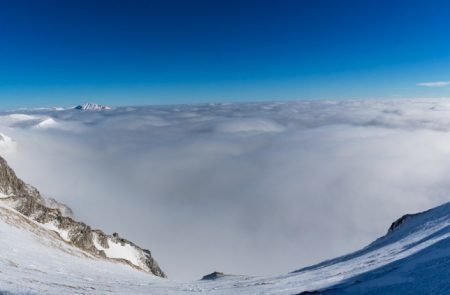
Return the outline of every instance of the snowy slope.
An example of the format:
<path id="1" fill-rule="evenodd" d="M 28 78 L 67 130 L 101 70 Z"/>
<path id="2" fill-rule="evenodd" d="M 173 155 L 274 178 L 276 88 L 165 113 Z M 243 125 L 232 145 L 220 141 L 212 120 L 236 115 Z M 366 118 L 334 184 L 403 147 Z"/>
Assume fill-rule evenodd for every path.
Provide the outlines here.
<path id="1" fill-rule="evenodd" d="M 274 277 L 224 276 L 214 280 L 187 282 L 177 282 L 156 277 L 120 264 L 100 259 L 73 247 L 65 241 L 48 226 L 39 224 L 17 212 L 8 208 L 0 207 L 0 249 L 4 249 L 0 254 L 0 290 L 14 293 L 23 292 L 30 294 L 71 294 L 75 293 L 96 294 L 112 293 L 117 294 L 190 294 L 204 292 L 214 294 L 296 294 L 306 291 L 320 291 L 326 294 L 352 293 L 401 294 L 427 293 L 444 294 L 449 291 L 450 259 L 450 202 L 441 206 L 420 214 L 401 219 L 389 233 L 360 251 L 288 274 Z"/>

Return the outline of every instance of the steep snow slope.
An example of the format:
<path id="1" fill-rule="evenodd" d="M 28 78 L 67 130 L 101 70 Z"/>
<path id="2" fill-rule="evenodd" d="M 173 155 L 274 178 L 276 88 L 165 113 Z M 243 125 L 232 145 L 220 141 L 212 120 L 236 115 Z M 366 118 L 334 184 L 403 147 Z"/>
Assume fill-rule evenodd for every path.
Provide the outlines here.
<path id="1" fill-rule="evenodd" d="M 346 257 L 354 259 L 368 255 L 372 257 L 375 264 L 382 259 L 390 263 L 382 263 L 382 267 L 373 268 L 369 266 L 371 270 L 352 277 L 330 288 L 322 291 L 326 294 L 412 294 L 450 294 L 450 202 L 422 213 L 411 215 L 407 215 L 394 222 L 386 236 L 377 240 L 366 248 Z M 315 267 L 326 267 L 339 262 L 339 258 L 322 264 Z M 401 248 L 401 252 L 396 255 L 391 254 Z M 396 256 L 402 259 L 392 259 Z"/>
<path id="2" fill-rule="evenodd" d="M 9 208 L 0 206 L 0 291 L 33 294 L 70 294 L 74 293 L 95 294 L 111 293 L 116 294 L 170 294 L 199 293 L 204 292 L 214 294 L 296 294 L 306 291 L 316 291 L 327 294 L 353 293 L 402 294 L 426 293 L 443 294 L 449 291 L 450 259 L 450 202 L 426 212 L 400 219 L 386 235 L 360 251 L 288 274 L 275 277 L 256 277 L 224 275 L 215 280 L 207 280 L 185 283 L 172 281 L 149 275 L 121 264 L 103 260 L 72 246 L 50 229 Z"/>
<path id="3" fill-rule="evenodd" d="M 415 294 L 420 290 L 425 293 L 436 292 L 443 294 L 448 290 L 450 283 L 439 282 L 444 277 L 448 277 L 450 271 L 440 272 L 440 268 L 444 267 L 449 264 L 450 256 L 450 233 L 449 229 L 450 221 L 450 203 L 445 204 L 422 213 L 411 215 L 406 215 L 393 223 L 387 235 L 381 238 L 359 251 L 309 267 L 293 272 L 300 274 L 322 273 L 329 277 L 341 276 L 342 281 L 334 286 L 323 287 L 317 286 L 314 290 L 322 289 L 321 291 L 328 294 L 353 292 L 360 293 L 370 293 Z M 434 281 L 424 280 L 426 276 L 435 276 Z M 435 249 L 441 250 L 434 252 Z"/>

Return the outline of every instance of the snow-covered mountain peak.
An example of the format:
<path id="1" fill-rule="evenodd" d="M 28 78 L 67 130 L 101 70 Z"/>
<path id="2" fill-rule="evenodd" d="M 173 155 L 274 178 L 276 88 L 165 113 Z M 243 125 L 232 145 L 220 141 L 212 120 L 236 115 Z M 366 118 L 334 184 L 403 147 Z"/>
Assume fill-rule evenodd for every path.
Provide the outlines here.
<path id="1" fill-rule="evenodd" d="M 93 103 L 85 103 L 85 104 L 74 107 L 74 109 L 78 110 L 91 111 L 106 110 L 110 110 L 111 108 L 111 107 L 99 104 Z"/>

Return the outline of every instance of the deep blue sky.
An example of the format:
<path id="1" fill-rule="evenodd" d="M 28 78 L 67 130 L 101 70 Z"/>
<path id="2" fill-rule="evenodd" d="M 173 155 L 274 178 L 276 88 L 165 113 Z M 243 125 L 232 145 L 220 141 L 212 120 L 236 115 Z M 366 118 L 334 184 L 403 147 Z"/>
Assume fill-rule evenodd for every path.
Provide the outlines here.
<path id="1" fill-rule="evenodd" d="M 450 87 L 420 87 L 417 82 L 450 81 L 450 1 L 344 1 L 299 0 L 295 1 L 197 1 L 193 0 L 129 1 L 68 1 L 0 0 L 0 100 L 2 107 L 68 105 L 86 101 L 92 101 L 115 105 L 135 104 L 294 99 L 450 96 Z"/>

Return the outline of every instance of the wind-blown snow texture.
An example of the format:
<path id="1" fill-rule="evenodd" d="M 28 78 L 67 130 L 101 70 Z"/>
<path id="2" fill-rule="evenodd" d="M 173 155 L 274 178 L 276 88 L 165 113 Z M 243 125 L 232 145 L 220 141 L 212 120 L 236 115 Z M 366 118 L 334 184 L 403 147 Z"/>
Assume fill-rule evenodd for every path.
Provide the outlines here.
<path id="1" fill-rule="evenodd" d="M 213 271 L 238 274 L 276 275 L 359 249 L 377 237 L 383 235 L 391 222 L 406 212 L 419 212 L 446 202 L 450 194 L 450 100 L 426 100 L 368 101 L 327 101 L 186 105 L 115 108 L 107 111 L 49 110 L 22 110 L 0 113 L 0 132 L 12 139 L 3 144 L 5 158 L 24 180 L 38 187 L 45 197 L 52 197 L 74 209 L 75 217 L 107 232 L 116 232 L 152 250 L 169 278 L 193 280 Z"/>

